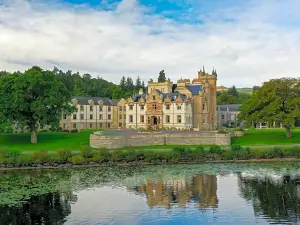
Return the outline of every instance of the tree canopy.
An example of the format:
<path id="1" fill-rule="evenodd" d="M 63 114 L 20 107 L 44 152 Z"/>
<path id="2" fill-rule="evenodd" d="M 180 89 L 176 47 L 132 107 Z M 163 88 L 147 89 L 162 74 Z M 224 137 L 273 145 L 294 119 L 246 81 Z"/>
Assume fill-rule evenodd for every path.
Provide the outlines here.
<path id="1" fill-rule="evenodd" d="M 249 93 L 242 92 L 238 92 L 237 88 L 233 85 L 232 87 L 227 90 L 229 91 L 223 91 L 217 92 L 217 103 L 218 105 L 231 104 L 241 104 L 247 99 L 251 96 L 250 95 Z"/>
<path id="2" fill-rule="evenodd" d="M 48 125 L 54 128 L 58 128 L 59 122 L 62 115 L 62 111 L 67 114 L 72 113 L 76 109 L 70 105 L 71 98 L 71 94 L 64 84 L 56 78 L 52 71 L 44 70 L 38 67 L 33 67 L 23 73 L 19 72 L 0 77 L 0 100 L 1 104 L 0 111 L 0 121 L 9 122 L 10 124 L 14 124 L 27 129 L 31 132 L 31 143 L 37 143 L 37 131 L 40 126 L 42 128 Z"/>
<path id="3" fill-rule="evenodd" d="M 166 80 L 166 76 L 164 70 L 162 70 L 159 72 L 158 81 L 159 82 L 165 82 Z"/>
<path id="4" fill-rule="evenodd" d="M 268 82 L 265 82 L 262 87 L 254 91 L 250 98 L 243 103 L 241 107 L 241 112 L 239 115 L 239 120 L 244 120 L 250 123 L 266 122 L 269 123 L 280 123 L 286 129 L 286 133 L 287 137 L 291 137 L 291 129 L 294 125 L 296 120 L 300 117 L 300 79 L 294 78 L 282 78 L 280 79 L 273 79 Z"/>

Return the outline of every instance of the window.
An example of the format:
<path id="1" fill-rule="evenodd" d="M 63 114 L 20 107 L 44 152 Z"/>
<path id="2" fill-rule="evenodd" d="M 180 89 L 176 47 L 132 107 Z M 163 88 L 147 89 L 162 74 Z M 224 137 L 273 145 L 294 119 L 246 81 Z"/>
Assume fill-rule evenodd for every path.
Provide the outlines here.
<path id="1" fill-rule="evenodd" d="M 75 121 L 77 117 L 76 114 L 73 114 L 73 118 Z"/>
<path id="2" fill-rule="evenodd" d="M 63 124 L 63 128 L 65 129 L 66 128 L 66 124 Z"/>
<path id="3" fill-rule="evenodd" d="M 93 106 L 90 106 L 90 111 L 93 111 Z"/>
<path id="4" fill-rule="evenodd" d="M 129 107 L 129 110 L 133 110 L 133 106 L 131 104 Z"/>
<path id="5" fill-rule="evenodd" d="M 91 113 L 90 117 L 91 121 L 93 119 L 93 115 Z"/>
<path id="6" fill-rule="evenodd" d="M 111 107 L 109 105 L 108 110 L 108 112 L 111 112 Z"/>
<path id="7" fill-rule="evenodd" d="M 129 122 L 132 123 L 133 121 L 133 116 L 131 114 L 129 117 Z"/>
<path id="8" fill-rule="evenodd" d="M 152 106 L 153 110 L 156 110 L 157 108 L 156 104 L 153 104 Z"/>
<path id="9" fill-rule="evenodd" d="M 102 114 L 99 114 L 99 120 L 102 120 L 103 116 Z"/>
<path id="10" fill-rule="evenodd" d="M 168 115 L 166 115 L 166 123 L 170 123 L 170 116 Z"/>
<path id="11" fill-rule="evenodd" d="M 181 110 L 181 105 L 177 105 L 177 110 Z"/>
<path id="12" fill-rule="evenodd" d="M 101 106 L 99 106 L 99 111 L 102 112 L 103 111 L 103 107 Z"/>
<path id="13" fill-rule="evenodd" d="M 140 108 L 140 110 L 144 110 L 144 105 L 141 105 Z"/>
<path id="14" fill-rule="evenodd" d="M 170 110 L 170 105 L 168 105 L 170 104 L 166 105 L 166 110 Z"/>
<path id="15" fill-rule="evenodd" d="M 80 107 L 80 111 L 84 111 L 84 106 L 82 104 Z"/>
<path id="16" fill-rule="evenodd" d="M 140 119 L 141 123 L 144 123 L 144 116 L 142 115 L 141 114 Z"/>
<path id="17" fill-rule="evenodd" d="M 181 123 L 182 122 L 181 119 L 181 115 L 178 115 L 177 118 L 177 123 Z"/>
<path id="18" fill-rule="evenodd" d="M 73 129 L 76 129 L 76 123 L 73 124 Z"/>
<path id="19" fill-rule="evenodd" d="M 152 99 L 155 100 L 155 96 L 154 95 Z"/>
<path id="20" fill-rule="evenodd" d="M 93 124 L 91 122 L 90 124 L 90 128 L 93 128 Z"/>
<path id="21" fill-rule="evenodd" d="M 126 111 L 126 106 L 123 106 L 123 111 Z"/>
<path id="22" fill-rule="evenodd" d="M 110 122 L 109 124 L 108 122 L 107 127 L 110 128 L 111 126 Z"/>
<path id="23" fill-rule="evenodd" d="M 99 123 L 99 127 L 102 128 L 103 127 L 102 123 Z"/>
<path id="24" fill-rule="evenodd" d="M 111 120 L 111 114 L 108 114 L 108 120 Z"/>
<path id="25" fill-rule="evenodd" d="M 119 111 L 122 111 L 122 106 L 119 106 Z"/>
<path id="26" fill-rule="evenodd" d="M 84 118 L 84 114 L 81 114 L 80 117 L 81 120 L 85 119 Z"/>
<path id="27" fill-rule="evenodd" d="M 126 115 L 125 115 L 123 117 L 126 121 Z"/>
<path id="28" fill-rule="evenodd" d="M 119 127 L 122 127 L 122 123 L 119 123 Z"/>
<path id="29" fill-rule="evenodd" d="M 205 110 L 205 104 L 203 104 L 203 110 Z"/>
<path id="30" fill-rule="evenodd" d="M 122 119 L 122 115 L 119 115 L 119 119 Z"/>
<path id="31" fill-rule="evenodd" d="M 225 119 L 225 117 L 226 116 L 222 115 L 222 119 Z"/>

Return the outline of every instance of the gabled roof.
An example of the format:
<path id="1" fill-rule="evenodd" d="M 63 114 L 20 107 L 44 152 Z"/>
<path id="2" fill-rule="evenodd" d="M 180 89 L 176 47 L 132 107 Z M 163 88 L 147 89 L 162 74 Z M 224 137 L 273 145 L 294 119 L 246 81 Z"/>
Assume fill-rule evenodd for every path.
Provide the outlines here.
<path id="1" fill-rule="evenodd" d="M 177 92 L 173 93 L 164 93 L 163 96 L 163 100 L 168 97 L 169 97 L 171 101 L 175 101 L 176 99 L 176 98 L 180 97 L 182 100 L 186 100 L 187 98 L 187 96 L 183 94 L 181 94 Z"/>
<path id="2" fill-rule="evenodd" d="M 202 85 L 187 85 L 186 88 L 194 95 L 198 95 L 201 90 L 202 92 Z"/>
<path id="3" fill-rule="evenodd" d="M 141 98 L 145 99 L 146 101 L 146 94 L 134 94 L 132 97 L 132 98 L 134 102 L 138 102 L 140 99 Z"/>
<path id="4" fill-rule="evenodd" d="M 89 105 L 89 100 L 93 100 L 94 101 L 94 105 L 99 105 L 98 101 L 99 102 L 101 100 L 103 101 L 103 105 L 107 105 L 112 106 L 117 105 L 117 102 L 120 100 L 112 100 L 108 98 L 102 97 L 97 97 L 81 96 L 73 96 L 72 99 L 76 99 L 78 102 L 78 104 L 83 105 Z"/>
<path id="5" fill-rule="evenodd" d="M 224 111 L 238 112 L 240 111 L 239 107 L 240 109 L 241 104 L 228 104 L 226 105 L 217 105 L 217 110 Z"/>

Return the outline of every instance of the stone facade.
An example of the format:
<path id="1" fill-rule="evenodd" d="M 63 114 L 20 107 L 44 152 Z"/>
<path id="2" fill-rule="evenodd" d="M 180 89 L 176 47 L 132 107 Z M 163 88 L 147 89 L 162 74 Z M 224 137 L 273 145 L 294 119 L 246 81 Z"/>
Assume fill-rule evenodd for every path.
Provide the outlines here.
<path id="1" fill-rule="evenodd" d="M 218 128 L 225 127 L 237 127 L 241 125 L 243 125 L 242 124 L 238 122 L 238 115 L 240 112 L 239 107 L 242 105 L 240 104 L 230 104 L 226 105 L 218 105 L 217 108 L 217 124 Z"/>
<path id="2" fill-rule="evenodd" d="M 163 82 L 154 82 L 151 79 L 148 83 L 147 93 L 140 92 L 127 99 L 126 104 L 126 128 L 132 128 L 136 129 L 141 128 L 181 128 L 179 129 L 197 128 L 201 130 L 213 130 L 217 128 L 216 107 L 216 88 L 217 74 L 215 70 L 213 70 L 212 74 L 205 73 L 204 68 L 198 72 L 198 77 L 192 80 L 192 82 L 188 79 L 182 79 L 178 80 L 177 84 L 173 84 L 170 80 Z"/>
<path id="3" fill-rule="evenodd" d="M 190 133 L 184 132 L 182 133 L 171 134 L 169 133 L 154 133 L 129 135 L 111 136 L 112 135 L 106 136 L 102 134 L 91 134 L 90 139 L 90 146 L 94 148 L 101 148 L 116 149 L 129 146 L 139 146 L 162 145 L 222 145 L 231 145 L 231 138 L 230 134 L 206 133 Z"/>
<path id="4" fill-rule="evenodd" d="M 72 103 L 78 110 L 72 114 L 68 116 L 64 115 L 63 116 L 60 122 L 60 127 L 63 129 L 69 129 L 67 130 L 76 129 L 106 129 L 117 128 L 118 124 L 117 115 L 117 102 L 119 101 L 111 100 L 106 98 L 92 97 L 73 97 Z"/>

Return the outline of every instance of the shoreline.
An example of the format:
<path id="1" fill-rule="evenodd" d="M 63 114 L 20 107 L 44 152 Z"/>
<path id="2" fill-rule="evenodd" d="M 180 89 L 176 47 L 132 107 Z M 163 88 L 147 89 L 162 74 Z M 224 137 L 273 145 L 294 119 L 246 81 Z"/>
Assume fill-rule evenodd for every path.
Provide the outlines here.
<path id="1" fill-rule="evenodd" d="M 108 165 L 110 164 L 89 164 L 83 165 L 61 164 L 57 166 L 51 166 L 21 167 L 1 167 L 0 169 L 0 173 L 3 172 L 15 171 L 24 170 L 33 170 L 54 169 L 61 169 L 78 168 L 99 167 L 120 167 L 133 166 L 166 165 L 187 164 L 197 164 L 218 163 L 256 163 L 277 162 L 300 162 L 300 158 L 274 158 L 270 159 L 258 159 L 236 160 L 217 160 L 195 161 L 188 161 L 175 163 L 161 162 L 153 162 L 123 163 L 119 163 Z"/>

